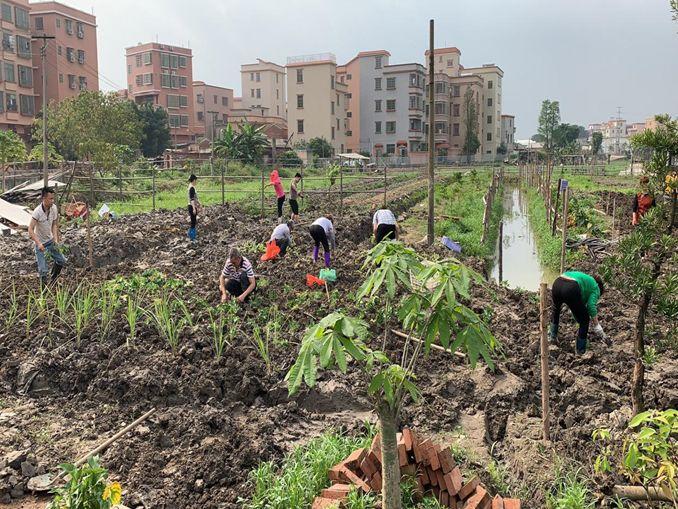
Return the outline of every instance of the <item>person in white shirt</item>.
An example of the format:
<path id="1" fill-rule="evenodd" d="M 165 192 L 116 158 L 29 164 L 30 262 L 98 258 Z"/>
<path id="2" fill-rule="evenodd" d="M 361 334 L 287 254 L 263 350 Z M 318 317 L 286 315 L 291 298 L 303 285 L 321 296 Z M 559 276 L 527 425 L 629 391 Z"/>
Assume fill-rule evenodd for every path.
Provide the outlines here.
<path id="1" fill-rule="evenodd" d="M 271 235 L 270 240 L 275 241 L 276 245 L 280 248 L 280 255 L 285 256 L 287 248 L 289 247 L 291 240 L 291 231 L 293 228 L 294 224 L 291 220 L 290 222 L 277 225 L 273 231 Z"/>
<path id="2" fill-rule="evenodd" d="M 375 212 L 373 218 L 373 231 L 377 245 L 385 238 L 389 238 L 393 240 L 397 240 L 400 233 L 396 218 L 392 211 L 388 209 L 380 209 Z"/>
<path id="3" fill-rule="evenodd" d="M 324 257 L 325 267 L 330 268 L 331 258 L 330 252 L 336 248 L 336 244 L 335 231 L 332 222 L 333 218 L 330 214 L 319 218 L 313 222 L 309 230 L 310 233 L 315 243 L 313 254 L 313 259 L 314 263 L 317 262 L 320 244 L 322 244 L 324 249 Z"/>
<path id="4" fill-rule="evenodd" d="M 42 202 L 34 209 L 28 229 L 29 236 L 35 242 L 35 253 L 41 284 L 44 288 L 48 282 L 49 268 L 45 255 L 46 251 L 50 254 L 54 262 L 51 273 L 51 282 L 55 281 L 65 264 L 67 260 L 61 252 L 59 246 L 60 238 L 57 207 L 54 201 L 54 190 L 49 187 L 44 187 L 41 192 Z"/>

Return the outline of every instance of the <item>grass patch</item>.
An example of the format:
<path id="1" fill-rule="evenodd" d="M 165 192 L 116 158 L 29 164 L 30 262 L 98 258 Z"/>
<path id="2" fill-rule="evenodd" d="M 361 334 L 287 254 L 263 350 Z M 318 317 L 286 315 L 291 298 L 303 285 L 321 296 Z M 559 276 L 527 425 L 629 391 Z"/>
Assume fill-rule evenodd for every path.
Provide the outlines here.
<path id="1" fill-rule="evenodd" d="M 528 214 L 530 223 L 534 233 L 540 260 L 548 268 L 555 271 L 559 271 L 562 242 L 560 235 L 552 236 L 551 231 L 551 225 L 547 224 L 546 219 L 546 207 L 540 194 L 534 188 L 528 188 L 526 191 L 528 202 Z M 571 257 L 571 252 L 566 252 L 566 266 Z"/>
<path id="2" fill-rule="evenodd" d="M 547 495 L 547 509 L 593 509 L 595 506 L 595 500 L 584 478 L 581 474 L 579 470 L 566 470 L 559 466 L 556 471 L 556 478 L 551 490 Z"/>

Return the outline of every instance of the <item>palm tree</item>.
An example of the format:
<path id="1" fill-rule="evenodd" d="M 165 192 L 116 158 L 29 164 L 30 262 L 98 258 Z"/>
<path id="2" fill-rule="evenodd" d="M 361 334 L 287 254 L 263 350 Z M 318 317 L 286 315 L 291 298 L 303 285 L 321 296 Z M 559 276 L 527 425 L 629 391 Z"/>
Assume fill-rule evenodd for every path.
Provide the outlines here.
<path id="1" fill-rule="evenodd" d="M 240 132 L 236 132 L 230 124 L 223 130 L 220 137 L 214 141 L 214 154 L 221 157 L 227 157 L 233 159 L 237 159 L 244 163 L 255 163 L 260 162 L 263 151 L 269 144 L 268 137 L 263 133 L 265 126 L 256 126 L 246 121 L 240 127 Z"/>

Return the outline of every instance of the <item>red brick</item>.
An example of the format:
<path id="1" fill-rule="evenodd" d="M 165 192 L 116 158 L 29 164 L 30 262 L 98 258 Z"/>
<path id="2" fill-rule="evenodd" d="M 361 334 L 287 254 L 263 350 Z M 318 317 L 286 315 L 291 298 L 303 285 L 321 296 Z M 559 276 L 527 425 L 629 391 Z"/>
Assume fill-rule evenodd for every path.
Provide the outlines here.
<path id="1" fill-rule="evenodd" d="M 449 500 L 448 507 L 452 509 L 457 509 L 458 505 L 456 497 L 452 495 L 450 495 Z"/>
<path id="2" fill-rule="evenodd" d="M 411 430 L 408 428 L 404 428 L 402 432 L 403 442 L 405 445 L 406 449 L 408 452 L 412 452 L 413 448 L 413 436 Z"/>
<path id="3" fill-rule="evenodd" d="M 466 499 L 475 491 L 479 484 L 479 480 L 477 476 L 475 476 L 462 487 L 458 494 L 461 499 Z"/>
<path id="4" fill-rule="evenodd" d="M 406 475 L 413 478 L 416 477 L 417 473 L 418 470 L 416 465 L 414 464 L 408 464 L 406 465 L 401 467 L 400 471 L 401 473 L 401 477 Z"/>
<path id="5" fill-rule="evenodd" d="M 456 465 L 453 454 L 450 447 L 441 447 L 438 451 L 438 457 L 441 467 L 444 473 L 450 472 Z"/>
<path id="6" fill-rule="evenodd" d="M 442 489 L 447 489 L 445 481 L 443 472 L 440 470 L 436 470 L 435 473 L 437 477 L 438 484 L 441 488 Z"/>
<path id="7" fill-rule="evenodd" d="M 504 501 L 502 497 L 500 495 L 496 495 L 492 501 L 492 509 L 505 509 L 504 505 Z"/>
<path id="8" fill-rule="evenodd" d="M 380 464 L 381 464 L 382 460 L 381 451 L 381 446 L 380 435 L 378 434 L 374 437 L 370 450 L 370 452 L 374 454 L 377 458 Z"/>
<path id="9" fill-rule="evenodd" d="M 402 432 L 397 432 L 396 435 L 396 443 L 397 445 L 404 444 Z"/>
<path id="10" fill-rule="evenodd" d="M 414 450 L 416 462 L 420 464 L 428 465 L 429 463 L 427 455 L 428 455 L 428 448 L 431 444 L 431 440 L 427 439 L 418 444 L 418 447 L 415 446 Z M 417 452 L 419 453 L 417 457 Z"/>
<path id="11" fill-rule="evenodd" d="M 476 488 L 475 494 L 470 497 L 467 501 L 463 509 L 479 509 L 484 499 L 489 498 L 486 491 L 481 485 Z"/>
<path id="12" fill-rule="evenodd" d="M 324 498 L 338 500 L 342 500 L 347 497 L 352 488 L 352 486 L 348 484 L 335 484 L 327 488 L 322 490 L 320 496 Z"/>
<path id="13" fill-rule="evenodd" d="M 521 503 L 519 499 L 504 499 L 504 509 L 520 509 L 521 507 Z"/>
<path id="14" fill-rule="evenodd" d="M 439 470 L 441 467 L 438 457 L 438 449 L 432 442 L 427 451 L 427 457 L 432 469 L 435 470 Z"/>
<path id="15" fill-rule="evenodd" d="M 382 478 L 380 473 L 376 472 L 372 477 L 371 480 L 370 485 L 373 489 L 375 491 L 380 492 L 382 488 Z"/>
<path id="16" fill-rule="evenodd" d="M 461 489 L 463 480 L 459 467 L 455 467 L 453 470 L 443 475 L 447 489 L 452 495 L 457 495 Z"/>
<path id="17" fill-rule="evenodd" d="M 316 497 L 312 505 L 312 509 L 331 509 L 329 508 L 335 509 L 339 508 L 339 501 L 333 499 L 329 499 L 321 497 Z"/>
<path id="18" fill-rule="evenodd" d="M 360 464 L 360 469 L 366 476 L 370 477 L 376 472 L 380 470 L 380 467 L 377 467 L 371 458 L 371 454 L 367 454 Z"/>
<path id="19" fill-rule="evenodd" d="M 369 485 L 354 473 L 346 468 L 344 472 L 348 480 L 366 493 L 372 491 Z"/>
<path id="20" fill-rule="evenodd" d="M 328 475 L 329 479 L 333 482 L 344 482 L 349 481 L 344 472 L 346 468 L 343 462 L 334 466 L 329 470 Z"/>
<path id="21" fill-rule="evenodd" d="M 431 486 L 437 486 L 438 484 L 438 478 L 435 472 L 430 467 L 426 467 L 428 476 L 430 481 Z"/>
<path id="22" fill-rule="evenodd" d="M 364 448 L 358 449 L 352 452 L 343 462 L 348 467 L 353 470 L 360 468 L 360 464 L 364 458 L 368 451 Z"/>
<path id="23" fill-rule="evenodd" d="M 397 447 L 398 455 L 399 459 L 399 463 L 401 467 L 408 465 L 409 462 L 407 452 L 404 443 L 400 443 Z"/>
<path id="24" fill-rule="evenodd" d="M 421 480 L 422 478 L 422 482 L 425 486 L 431 484 L 431 482 L 428 476 L 428 473 L 426 468 L 421 468 L 419 469 Z"/>
<path id="25" fill-rule="evenodd" d="M 446 490 L 442 491 L 441 492 L 439 501 L 442 505 L 447 506 L 449 505 L 449 494 Z"/>

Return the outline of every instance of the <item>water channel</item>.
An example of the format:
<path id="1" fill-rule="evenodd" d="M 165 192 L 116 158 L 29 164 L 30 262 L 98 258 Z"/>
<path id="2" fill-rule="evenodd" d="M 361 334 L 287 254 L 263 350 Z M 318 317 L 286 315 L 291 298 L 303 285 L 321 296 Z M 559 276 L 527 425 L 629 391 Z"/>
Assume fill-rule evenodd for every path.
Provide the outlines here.
<path id="1" fill-rule="evenodd" d="M 539 258 L 535 236 L 528 217 L 528 209 L 527 198 L 521 191 L 519 187 L 507 185 L 504 190 L 503 199 L 503 238 L 498 239 L 491 275 L 494 280 L 498 282 L 499 274 L 499 241 L 503 246 L 503 279 L 509 288 L 520 288 L 531 291 L 537 291 L 541 281 L 546 281 L 550 285 L 558 274 L 542 265 Z"/>

